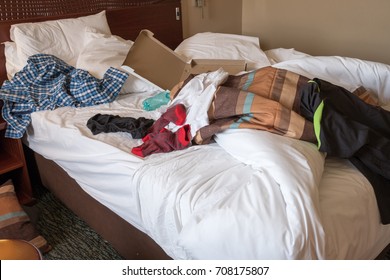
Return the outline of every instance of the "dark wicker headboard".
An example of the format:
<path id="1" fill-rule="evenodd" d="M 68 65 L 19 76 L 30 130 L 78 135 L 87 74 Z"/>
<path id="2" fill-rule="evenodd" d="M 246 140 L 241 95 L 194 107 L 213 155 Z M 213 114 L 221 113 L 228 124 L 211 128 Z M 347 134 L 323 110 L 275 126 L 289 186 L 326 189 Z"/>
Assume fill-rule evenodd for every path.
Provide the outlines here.
<path id="1" fill-rule="evenodd" d="M 183 37 L 181 16 L 178 20 L 176 16 L 177 8 L 181 8 L 181 0 L 77 0 L 6 0 L 0 2 L 0 42 L 2 42 L 10 40 L 9 35 L 10 26 L 15 23 L 26 22 L 32 22 L 82 16 L 96 13 L 106 9 L 108 22 L 112 33 L 127 39 L 134 40 L 142 29 L 150 29 L 160 41 L 173 49 L 182 41 Z M 0 86 L 6 78 L 4 47 L 1 43 L 0 48 Z"/>

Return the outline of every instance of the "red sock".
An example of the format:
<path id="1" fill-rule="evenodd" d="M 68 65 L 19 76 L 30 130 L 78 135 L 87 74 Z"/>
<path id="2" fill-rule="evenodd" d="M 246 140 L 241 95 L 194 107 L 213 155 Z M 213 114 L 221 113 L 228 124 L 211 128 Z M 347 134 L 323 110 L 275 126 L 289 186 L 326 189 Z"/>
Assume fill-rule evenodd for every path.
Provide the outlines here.
<path id="1" fill-rule="evenodd" d="M 186 109 L 184 105 L 182 104 L 178 104 L 174 106 L 169 108 L 168 108 L 166 112 L 162 114 L 160 118 L 155 122 L 149 130 L 149 133 L 155 134 L 157 133 L 167 125 L 171 122 L 177 125 L 181 125 L 184 124 L 186 117 Z"/>
<path id="2" fill-rule="evenodd" d="M 151 154 L 156 153 L 165 153 L 170 152 L 176 150 L 180 150 L 185 148 L 189 146 L 191 141 L 190 126 L 187 124 L 179 129 L 174 133 L 167 129 L 162 130 L 157 134 L 150 137 L 141 145 L 132 149 L 131 152 L 136 155 L 140 157 L 145 157 Z"/>

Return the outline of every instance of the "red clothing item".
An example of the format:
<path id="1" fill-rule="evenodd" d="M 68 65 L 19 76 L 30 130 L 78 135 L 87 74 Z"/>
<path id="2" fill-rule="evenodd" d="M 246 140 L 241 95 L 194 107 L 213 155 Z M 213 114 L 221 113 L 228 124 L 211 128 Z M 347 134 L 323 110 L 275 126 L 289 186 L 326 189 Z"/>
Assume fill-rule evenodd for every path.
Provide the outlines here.
<path id="1" fill-rule="evenodd" d="M 130 151 L 134 154 L 140 157 L 145 157 L 151 154 L 156 153 L 165 153 L 170 152 L 176 150 L 180 150 L 184 149 L 189 146 L 191 142 L 190 127 L 189 125 L 185 125 L 180 128 L 174 133 L 171 131 L 166 129 L 162 129 L 159 133 L 155 134 L 149 134 L 143 138 L 144 143 L 137 147 L 135 147 Z"/>

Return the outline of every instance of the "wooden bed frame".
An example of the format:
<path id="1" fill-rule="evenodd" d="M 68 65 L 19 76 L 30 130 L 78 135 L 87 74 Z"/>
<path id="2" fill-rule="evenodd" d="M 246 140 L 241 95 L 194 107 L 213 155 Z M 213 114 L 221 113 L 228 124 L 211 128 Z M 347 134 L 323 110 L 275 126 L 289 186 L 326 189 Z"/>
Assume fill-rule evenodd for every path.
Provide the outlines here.
<path id="1" fill-rule="evenodd" d="M 40 21 L 82 16 L 96 13 L 106 9 L 108 22 L 112 33 L 126 39 L 135 40 L 141 29 L 150 29 L 158 39 L 171 48 L 175 48 L 183 39 L 181 18 L 176 15 L 181 6 L 181 0 L 150 1 L 152 0 L 128 1 L 124 0 L 108 1 L 85 0 L 81 1 L 59 1 L 65 6 L 59 13 L 56 5 L 52 5 L 54 1 L 18 1 L 12 0 L 0 4 L 0 8 L 9 7 L 15 9 L 19 7 L 28 7 L 37 3 L 46 4 L 49 10 L 45 11 L 49 16 L 42 17 L 41 11 L 23 13 L 21 10 L 16 16 L 23 16 L 29 18 L 14 18 L 0 21 L 0 42 L 10 41 L 9 29 L 13 23 Z M 77 183 L 74 179 L 70 178 L 66 172 L 55 163 L 44 158 L 38 154 L 34 154 L 36 163 L 29 157 L 28 164 L 37 166 L 42 184 L 47 188 L 70 209 L 77 215 L 86 222 L 116 249 L 121 256 L 127 259 L 169 259 L 165 252 L 148 236 L 131 225 L 123 219 L 88 195 Z M 7 78 L 5 65 L 4 46 L 0 45 L 0 85 Z M 73 2 L 84 3 L 76 10 Z M 1 17 L 5 12 L 12 15 L 12 11 L 0 10 Z M 54 12 L 49 12 L 52 6 Z M 23 6 L 23 2 L 28 2 Z"/>

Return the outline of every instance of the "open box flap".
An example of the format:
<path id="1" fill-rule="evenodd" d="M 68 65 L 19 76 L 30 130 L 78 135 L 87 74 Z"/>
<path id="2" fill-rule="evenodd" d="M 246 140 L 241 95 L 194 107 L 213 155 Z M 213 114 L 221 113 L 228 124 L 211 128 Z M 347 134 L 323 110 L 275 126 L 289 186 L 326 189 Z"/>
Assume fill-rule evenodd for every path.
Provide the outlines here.
<path id="1" fill-rule="evenodd" d="M 188 61 L 156 39 L 151 31 L 147 30 L 142 30 L 136 39 L 127 56 L 123 64 L 131 68 L 140 76 L 161 88 L 170 90 L 178 83 L 186 78 L 191 74 L 197 74 L 210 71 L 214 71 L 222 67 L 226 71 L 230 74 L 236 74 L 247 69 L 245 60 L 225 60 L 203 59 L 196 59 Z"/>

